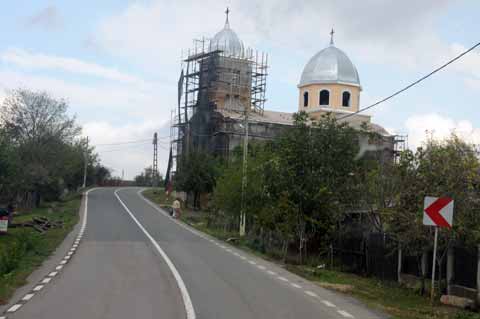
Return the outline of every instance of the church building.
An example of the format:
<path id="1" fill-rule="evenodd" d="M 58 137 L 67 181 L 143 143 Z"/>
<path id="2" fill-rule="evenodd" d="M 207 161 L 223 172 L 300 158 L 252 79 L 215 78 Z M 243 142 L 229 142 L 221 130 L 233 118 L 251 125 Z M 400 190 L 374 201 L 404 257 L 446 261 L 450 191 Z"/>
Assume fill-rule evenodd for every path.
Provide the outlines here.
<path id="1" fill-rule="evenodd" d="M 181 156 L 193 150 L 201 150 L 227 158 L 235 148 L 241 144 L 247 131 L 249 140 L 265 140 L 272 139 L 293 126 L 293 112 L 305 111 L 313 121 L 328 113 L 336 117 L 338 121 L 345 122 L 357 129 L 364 125 L 381 136 L 383 142 L 370 143 L 367 136 L 359 136 L 361 154 L 370 151 L 382 151 L 388 158 L 393 158 L 395 150 L 395 136 L 390 135 L 384 128 L 371 122 L 371 116 L 359 112 L 362 87 L 357 69 L 347 55 L 335 45 L 332 29 L 330 44 L 315 54 L 305 65 L 303 71 L 299 70 L 299 82 L 297 87 L 298 93 L 298 106 L 292 106 L 292 112 L 280 112 L 265 109 L 268 62 L 268 55 L 247 48 L 231 27 L 227 8 L 225 26 L 210 39 L 196 40 L 194 48 L 188 50 L 182 61 L 182 68 L 178 86 L 178 104 L 172 114 L 172 171 L 176 172 L 176 163 Z"/>

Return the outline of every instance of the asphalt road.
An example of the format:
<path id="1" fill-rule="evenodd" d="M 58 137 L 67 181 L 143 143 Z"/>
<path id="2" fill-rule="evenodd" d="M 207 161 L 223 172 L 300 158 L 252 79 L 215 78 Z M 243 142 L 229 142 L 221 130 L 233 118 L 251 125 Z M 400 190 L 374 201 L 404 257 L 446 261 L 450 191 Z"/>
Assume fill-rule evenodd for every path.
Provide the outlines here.
<path id="1" fill-rule="evenodd" d="M 112 188 L 90 191 L 88 206 L 88 220 L 84 236 L 74 257 L 65 267 L 60 275 L 8 318 L 88 319 L 101 318 L 170 318 L 227 319 L 274 318 L 316 319 L 345 318 L 384 318 L 353 299 L 318 287 L 275 265 L 250 255 L 179 224 L 157 209 L 138 194 L 139 189 L 131 188 L 119 189 L 116 196 Z"/>

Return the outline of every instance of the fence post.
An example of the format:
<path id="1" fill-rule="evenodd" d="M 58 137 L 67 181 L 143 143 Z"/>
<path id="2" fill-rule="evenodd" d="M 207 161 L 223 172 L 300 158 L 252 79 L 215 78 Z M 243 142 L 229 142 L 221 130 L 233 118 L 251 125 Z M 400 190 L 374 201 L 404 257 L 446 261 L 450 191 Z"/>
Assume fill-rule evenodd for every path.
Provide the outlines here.
<path id="1" fill-rule="evenodd" d="M 455 259 L 454 251 L 454 247 L 449 247 L 447 253 L 447 268 L 446 272 L 447 288 L 447 294 L 450 295 L 452 294 L 452 291 L 451 291 L 455 274 L 454 271 L 454 257 Z"/>
<path id="2" fill-rule="evenodd" d="M 397 279 L 399 284 L 403 283 L 402 282 L 401 278 L 402 266 L 402 248 L 400 244 L 398 246 L 398 257 L 397 274 Z"/>
<path id="3" fill-rule="evenodd" d="M 477 304 L 480 304 L 480 243 L 477 247 Z"/>

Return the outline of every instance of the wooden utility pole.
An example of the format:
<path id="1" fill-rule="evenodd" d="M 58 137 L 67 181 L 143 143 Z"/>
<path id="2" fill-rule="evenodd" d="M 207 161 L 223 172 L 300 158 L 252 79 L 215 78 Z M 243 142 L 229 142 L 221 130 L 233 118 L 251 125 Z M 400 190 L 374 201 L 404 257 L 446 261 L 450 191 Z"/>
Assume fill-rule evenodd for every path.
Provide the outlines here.
<path id="1" fill-rule="evenodd" d="M 88 163 L 88 150 L 89 140 L 88 135 L 86 139 L 86 144 L 84 152 L 84 169 L 83 186 L 81 187 L 86 188 L 87 171 Z"/>
<path id="2" fill-rule="evenodd" d="M 239 235 L 241 236 L 245 236 L 246 230 L 246 205 L 245 201 L 246 197 L 247 183 L 248 159 L 248 148 L 249 130 L 248 125 L 249 107 L 245 108 L 244 126 L 245 132 L 244 136 L 243 155 L 243 164 L 242 187 L 241 210 L 240 220 Z"/>
<path id="3" fill-rule="evenodd" d="M 157 186 L 157 182 L 158 162 L 158 137 L 156 132 L 154 133 L 153 144 L 153 162 L 152 169 L 153 167 L 152 174 L 152 187 L 156 187 Z"/>

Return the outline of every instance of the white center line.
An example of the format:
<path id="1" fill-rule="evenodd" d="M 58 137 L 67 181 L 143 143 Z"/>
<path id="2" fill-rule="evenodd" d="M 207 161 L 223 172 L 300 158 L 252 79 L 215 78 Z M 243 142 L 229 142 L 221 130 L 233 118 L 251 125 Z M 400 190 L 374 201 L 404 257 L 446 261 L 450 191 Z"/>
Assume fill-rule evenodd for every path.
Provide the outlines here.
<path id="1" fill-rule="evenodd" d="M 266 272 L 271 275 L 275 275 L 278 274 L 274 272 L 269 270 L 269 271 Z"/>
<path id="2" fill-rule="evenodd" d="M 67 261 L 66 260 L 62 260 L 60 263 L 61 265 L 62 263 L 62 265 L 67 263 Z"/>
<path id="3" fill-rule="evenodd" d="M 287 278 L 279 276 L 280 277 L 277 277 L 279 280 L 287 282 L 289 281 Z"/>
<path id="4" fill-rule="evenodd" d="M 52 272 L 48 275 L 51 277 L 52 277 L 56 276 L 58 272 Z"/>
<path id="5" fill-rule="evenodd" d="M 327 307 L 331 307 L 333 308 L 337 306 L 335 305 L 329 301 L 327 300 L 322 300 L 323 305 L 324 303 Z"/>
<path id="6" fill-rule="evenodd" d="M 319 296 L 315 293 L 311 291 L 305 291 L 305 295 L 306 294 L 312 297 L 317 297 Z"/>
<path id="7" fill-rule="evenodd" d="M 252 261 L 250 261 L 248 262 L 252 265 L 256 265 L 256 262 Z"/>
<path id="8" fill-rule="evenodd" d="M 33 291 L 39 291 L 45 286 L 41 285 L 37 285 L 37 286 L 33 288 Z"/>
<path id="9" fill-rule="evenodd" d="M 303 288 L 301 286 L 295 283 L 291 283 L 291 287 L 292 285 L 293 287 L 298 289 Z"/>
<path id="10" fill-rule="evenodd" d="M 42 280 L 42 283 L 45 284 L 50 282 L 51 280 L 51 278 L 46 278 Z"/>
<path id="11" fill-rule="evenodd" d="M 344 317 L 349 318 L 354 318 L 354 316 L 347 312 L 342 310 L 338 310 L 336 311 Z"/>
<path id="12" fill-rule="evenodd" d="M 266 267 L 262 265 L 258 265 L 257 267 L 262 270 L 265 270 L 266 268 Z"/>
<path id="13" fill-rule="evenodd" d="M 23 304 L 16 304 L 14 305 L 10 308 L 6 311 L 8 312 L 14 312 L 18 310 L 22 305 Z"/>
<path id="14" fill-rule="evenodd" d="M 55 268 L 57 270 L 61 270 L 63 267 L 63 265 L 60 265 Z"/>
<path id="15" fill-rule="evenodd" d="M 35 294 L 29 294 L 25 295 L 22 299 L 23 301 L 27 301 L 31 299 L 34 295 Z"/>
<path id="16" fill-rule="evenodd" d="M 175 266 L 171 260 L 158 243 L 145 228 L 138 220 L 135 216 L 121 199 L 118 194 L 119 190 L 118 188 L 114 193 L 114 194 L 127 213 L 129 214 L 132 219 L 153 245 L 157 251 L 162 257 L 166 263 L 174 277 L 176 281 L 182 297 L 186 313 L 187 319 L 196 319 L 196 314 L 190 296 L 183 280 L 181 276 Z M 141 193 L 139 191 L 137 194 Z"/>
<path id="17" fill-rule="evenodd" d="M 239 258 L 243 259 L 241 260 L 246 260 L 247 258 L 243 256 L 239 256 Z"/>

